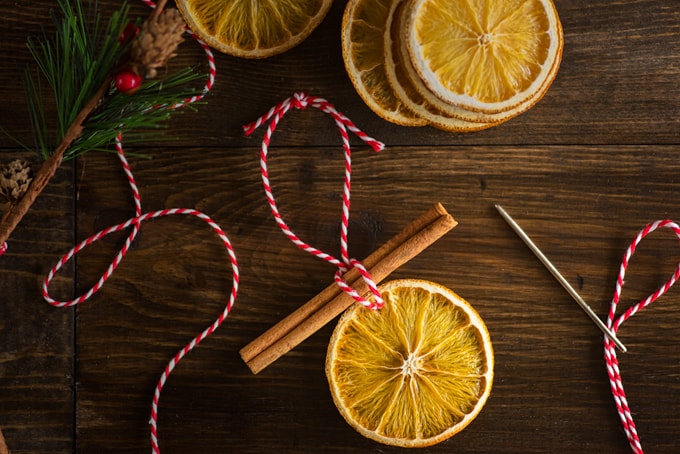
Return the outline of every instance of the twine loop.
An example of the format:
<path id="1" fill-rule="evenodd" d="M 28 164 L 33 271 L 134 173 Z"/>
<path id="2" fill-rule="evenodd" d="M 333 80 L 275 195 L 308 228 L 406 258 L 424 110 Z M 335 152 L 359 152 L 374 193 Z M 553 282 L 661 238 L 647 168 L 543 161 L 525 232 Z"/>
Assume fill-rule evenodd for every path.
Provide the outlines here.
<path id="1" fill-rule="evenodd" d="M 47 275 L 42 286 L 42 297 L 51 305 L 57 307 L 70 307 L 84 302 L 97 292 L 111 276 L 129 250 L 140 229 L 142 222 L 161 217 L 173 215 L 185 215 L 199 218 L 207 223 L 222 241 L 228 255 L 232 270 L 231 292 L 225 307 L 214 322 L 191 340 L 170 359 L 160 376 L 154 391 L 149 422 L 152 453 L 160 454 L 157 428 L 158 408 L 161 392 L 168 378 L 179 362 L 185 356 L 220 326 L 231 311 L 237 296 L 239 281 L 239 270 L 234 250 L 228 237 L 218 224 L 207 215 L 194 209 L 184 208 L 172 208 L 142 213 L 140 194 L 130 167 L 123 151 L 122 135 L 120 132 L 115 141 L 117 155 L 125 173 L 132 193 L 135 209 L 135 216 L 122 223 L 109 227 L 89 237 L 74 247 L 60 259 Z M 114 232 L 121 231 L 131 229 L 122 247 L 104 273 L 90 289 L 73 299 L 66 301 L 57 301 L 49 295 L 49 285 L 58 271 L 81 250 L 102 238 Z M 216 70 L 214 56 L 209 46 L 196 35 L 187 28 L 188 32 L 204 51 L 208 64 L 208 74 L 203 90 L 199 93 L 173 105 L 157 105 L 155 109 L 175 109 L 200 100 L 211 90 L 215 82 Z M 148 0 L 140 0 L 147 5 L 155 9 L 156 2 Z M 0 255 L 6 251 L 6 243 L 0 246 Z"/>
<path id="2" fill-rule="evenodd" d="M 615 335 L 623 323 L 638 312 L 648 306 L 669 290 L 677 281 L 680 277 L 680 263 L 669 279 L 655 291 L 647 297 L 629 308 L 616 319 L 616 310 L 620 302 L 621 293 L 624 282 L 624 277 L 632 256 L 641 240 L 650 233 L 659 228 L 670 228 L 680 240 L 680 225 L 670 220 L 662 220 L 648 224 L 635 237 L 624 254 L 617 279 L 614 293 L 611 303 L 606 325 Z M 621 422 L 631 448 L 635 454 L 643 454 L 643 450 L 627 400 L 621 377 L 615 343 L 605 336 L 604 341 L 604 356 L 612 393 Z"/>
<path id="3" fill-rule="evenodd" d="M 368 271 L 360 261 L 349 256 L 347 239 L 349 219 L 351 175 L 351 149 L 348 131 L 350 131 L 377 152 L 384 148 L 384 144 L 370 137 L 354 125 L 352 121 L 343 114 L 337 111 L 333 105 L 323 98 L 308 95 L 303 92 L 298 92 L 282 101 L 256 120 L 243 127 L 244 133 L 249 136 L 258 128 L 264 124 L 268 123 L 262 142 L 260 152 L 260 169 L 266 197 L 272 213 L 277 224 L 286 236 L 299 248 L 332 264 L 338 268 L 333 279 L 339 287 L 356 301 L 370 309 L 381 309 L 384 303 L 376 284 Z M 340 236 L 340 259 L 315 248 L 301 240 L 289 227 L 281 215 L 274 197 L 270 183 L 267 165 L 267 157 L 272 135 L 281 119 L 291 108 L 298 109 L 304 109 L 310 106 L 316 108 L 330 115 L 334 120 L 342 138 L 345 162 L 345 175 L 343 189 L 342 218 Z M 351 269 L 356 269 L 368 287 L 372 296 L 372 300 L 367 299 L 345 282 L 343 275 Z"/>

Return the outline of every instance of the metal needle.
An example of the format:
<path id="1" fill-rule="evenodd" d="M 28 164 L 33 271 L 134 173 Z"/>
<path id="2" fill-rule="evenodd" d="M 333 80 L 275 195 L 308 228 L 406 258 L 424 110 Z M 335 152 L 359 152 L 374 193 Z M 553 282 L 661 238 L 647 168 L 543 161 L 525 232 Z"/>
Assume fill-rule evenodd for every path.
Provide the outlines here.
<path id="1" fill-rule="evenodd" d="M 494 205 L 500 214 L 515 232 L 525 243 L 535 255 L 551 273 L 564 288 L 581 307 L 597 326 L 621 351 L 625 352 L 628 350 L 621 341 L 607 327 L 583 299 L 548 259 L 540 250 L 523 230 L 505 210 L 498 204 Z"/>

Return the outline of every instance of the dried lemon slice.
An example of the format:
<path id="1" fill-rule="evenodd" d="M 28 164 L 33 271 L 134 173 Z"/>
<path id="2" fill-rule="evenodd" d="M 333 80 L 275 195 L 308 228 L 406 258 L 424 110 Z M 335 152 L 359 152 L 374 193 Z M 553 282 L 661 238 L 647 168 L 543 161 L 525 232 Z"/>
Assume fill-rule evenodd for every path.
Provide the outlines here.
<path id="1" fill-rule="evenodd" d="M 341 318 L 331 338 L 326 363 L 326 372 L 334 402 L 346 421 L 364 436 L 384 444 L 405 447 L 424 447 L 443 441 L 465 428 L 480 412 L 490 393 L 493 377 L 493 350 L 486 326 L 475 310 L 465 301 L 449 289 L 428 281 L 407 279 L 389 282 L 379 287 L 386 306 L 378 312 L 356 305 L 347 310 Z"/>

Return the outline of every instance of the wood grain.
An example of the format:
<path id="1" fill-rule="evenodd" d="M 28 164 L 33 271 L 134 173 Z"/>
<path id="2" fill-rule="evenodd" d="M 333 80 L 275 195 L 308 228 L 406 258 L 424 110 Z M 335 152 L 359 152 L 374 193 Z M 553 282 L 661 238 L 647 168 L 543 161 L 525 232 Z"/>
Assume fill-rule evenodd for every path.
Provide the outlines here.
<path id="1" fill-rule="evenodd" d="M 609 389 L 600 333 L 492 208 L 495 202 L 507 209 L 598 314 L 605 316 L 624 249 L 645 223 L 664 218 L 679 220 L 680 66 L 680 13 L 675 0 L 602 1 L 555 0 L 565 31 L 564 57 L 557 79 L 544 99 L 528 112 L 505 124 L 480 133 L 455 135 L 429 128 L 403 128 L 383 122 L 360 101 L 343 69 L 339 35 L 344 2 L 335 2 L 328 17 L 305 43 L 285 54 L 258 62 L 217 55 L 218 79 L 214 90 L 197 112 L 185 111 L 170 122 L 172 142 L 135 145 L 128 150 L 147 153 L 152 159 L 131 158 L 145 211 L 176 207 L 197 208 L 221 224 L 234 244 L 242 275 L 237 302 L 225 324 L 181 361 L 167 382 L 159 406 L 159 437 L 163 453 L 399 452 L 364 439 L 346 424 L 333 405 L 324 374 L 325 351 L 333 326 L 327 326 L 255 377 L 237 354 L 239 349 L 332 282 L 334 268 L 294 247 L 277 228 L 266 204 L 259 173 L 258 152 L 263 130 L 244 138 L 240 128 L 298 89 L 327 98 L 367 133 L 388 145 L 377 155 L 354 138 L 350 254 L 364 258 L 435 201 L 441 201 L 460 225 L 392 276 L 430 279 L 453 289 L 476 308 L 489 326 L 496 357 L 495 383 L 487 406 L 467 429 L 450 440 L 422 452 L 587 453 L 629 453 Z M 94 152 L 62 167 L 30 215 L 20 225 L 0 265 L 0 425 L 12 453 L 140 453 L 149 451 L 148 421 L 153 388 L 168 360 L 221 313 L 231 290 L 231 269 L 220 241 L 201 220 L 178 216 L 148 221 L 118 270 L 96 296 L 76 309 L 52 309 L 40 298 L 40 284 L 53 264 L 74 243 L 135 213 L 121 166 L 112 154 Z M 284 219 L 306 242 L 336 255 L 338 249 L 343 169 L 340 139 L 331 119 L 317 110 L 289 112 L 274 135 L 268 160 L 272 185 Z M 620 356 L 621 371 L 643 445 L 649 453 L 675 453 L 680 415 L 680 364 L 677 351 L 680 314 L 678 288 L 625 324 L 618 333 L 630 352 Z M 0 59 L 6 66 L 0 73 L 0 125 L 27 142 L 31 137 L 20 74 L 30 60 L 24 41 L 49 25 L 49 11 L 56 1 L 4 1 L 0 1 Z M 627 304 L 637 302 L 666 280 L 680 260 L 676 238 L 662 230 L 645 239 L 634 256 L 622 295 Z M 67 298 L 88 289 L 107 267 L 125 238 L 123 233 L 109 236 L 81 253 L 53 282 L 52 296 Z M 176 64 L 202 64 L 202 50 L 187 40 Z M 31 157 L 0 134 L 0 158 Z M 100 0 L 104 15 L 120 3 Z M 145 6 L 132 1 L 132 13 L 146 14 Z"/>
<path id="2" fill-rule="evenodd" d="M 73 391 L 75 359 L 74 354 L 74 313 L 70 311 L 59 311 L 46 304 L 40 294 L 41 281 L 62 253 L 66 252 L 73 242 L 75 225 L 75 214 L 73 204 L 73 165 L 66 165 L 58 171 L 55 179 L 37 200 L 33 209 L 24 219 L 8 242 L 8 250 L 0 259 L 0 383 L 0 425 L 12 453 L 43 452 L 48 448 L 57 452 L 68 452 L 73 444 L 74 396 Z M 73 281 L 73 266 L 69 263 L 49 287 L 54 294 L 68 295 L 72 293 Z M 12 157 L 32 158 L 29 154 L 12 150 Z M 3 149 L 0 153 L 4 157 L 10 151 Z"/>

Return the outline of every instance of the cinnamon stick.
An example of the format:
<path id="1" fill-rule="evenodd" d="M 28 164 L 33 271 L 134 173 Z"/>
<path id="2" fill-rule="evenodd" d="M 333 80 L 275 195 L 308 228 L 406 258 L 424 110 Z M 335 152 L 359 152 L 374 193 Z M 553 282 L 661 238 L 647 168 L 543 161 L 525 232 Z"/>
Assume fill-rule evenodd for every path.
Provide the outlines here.
<path id="1" fill-rule="evenodd" d="M 8 448 L 4 438 L 1 429 L 0 432 L 0 454 L 10 454 L 10 452 Z"/>
<path id="2" fill-rule="evenodd" d="M 241 356 L 246 363 L 286 335 L 295 327 L 334 298 L 343 292 L 334 282 L 306 303 L 240 350 Z M 368 256 L 362 262 L 369 271 L 374 266 L 398 246 L 427 226 L 442 216 L 448 215 L 445 209 L 439 202 L 410 223 L 401 231 Z M 346 282 L 351 286 L 360 278 L 359 272 L 353 268 L 343 276 Z"/>
<path id="3" fill-rule="evenodd" d="M 300 343 L 342 312 L 354 302 L 353 298 L 344 292 L 334 283 L 321 292 L 304 305 L 239 351 L 241 356 L 252 372 L 256 374 Z M 446 211 L 442 205 L 437 203 L 429 210 L 417 218 L 362 262 L 369 271 L 375 283 L 379 283 L 397 268 L 410 260 L 458 224 Z M 343 276 L 347 283 L 361 294 L 368 292 L 368 287 L 356 270 L 352 269 Z"/>

